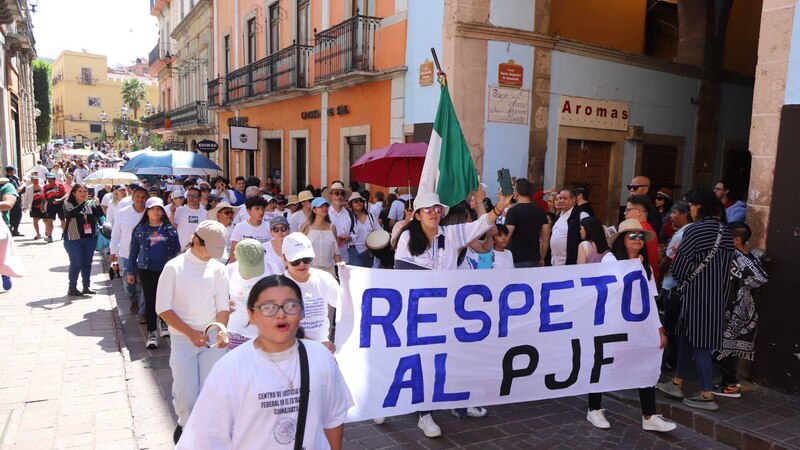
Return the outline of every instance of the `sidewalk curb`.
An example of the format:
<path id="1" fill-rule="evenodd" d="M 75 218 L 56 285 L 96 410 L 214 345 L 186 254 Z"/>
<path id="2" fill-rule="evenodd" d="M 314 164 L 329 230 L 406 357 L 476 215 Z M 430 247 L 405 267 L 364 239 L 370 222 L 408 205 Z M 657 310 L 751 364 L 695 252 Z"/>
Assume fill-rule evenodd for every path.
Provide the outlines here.
<path id="1" fill-rule="evenodd" d="M 746 427 L 740 427 L 727 422 L 717 414 L 710 412 L 703 413 L 673 401 L 666 401 L 657 397 L 656 403 L 657 411 L 666 418 L 719 442 L 741 450 L 761 449 L 770 450 L 797 449 L 798 447 L 788 445 L 784 443 L 750 430 Z M 630 397 L 621 392 L 610 392 L 605 394 L 623 403 L 639 407 L 638 398 Z"/>

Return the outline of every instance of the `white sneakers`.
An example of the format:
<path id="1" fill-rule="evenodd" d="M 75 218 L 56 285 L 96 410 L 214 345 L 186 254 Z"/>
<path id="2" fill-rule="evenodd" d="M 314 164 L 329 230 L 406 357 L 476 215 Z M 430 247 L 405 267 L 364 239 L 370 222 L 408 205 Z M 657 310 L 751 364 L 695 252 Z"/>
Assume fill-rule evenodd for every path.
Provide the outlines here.
<path id="1" fill-rule="evenodd" d="M 429 413 L 419 416 L 418 427 L 422 430 L 426 437 L 433 438 L 441 436 L 442 433 L 440 428 L 435 422 L 432 416 L 433 415 Z"/>
<path id="2" fill-rule="evenodd" d="M 600 409 L 596 410 L 589 410 L 587 413 L 587 420 L 594 426 L 601 429 L 610 429 L 610 424 L 604 414 L 605 409 Z"/>
<path id="3" fill-rule="evenodd" d="M 642 418 L 642 429 L 648 431 L 668 432 L 677 428 L 677 426 L 675 423 L 665 419 L 660 415 L 652 415 L 650 419 Z"/>
<path id="4" fill-rule="evenodd" d="M 151 350 L 159 348 L 158 347 L 158 339 L 156 331 L 152 331 L 148 333 L 148 338 L 146 342 L 146 347 Z"/>
<path id="5" fill-rule="evenodd" d="M 671 431 L 678 427 L 675 423 L 663 418 L 661 415 L 652 415 L 649 420 L 642 417 L 642 429 L 648 431 L 666 432 Z M 599 409 L 597 410 L 591 410 L 587 412 L 587 420 L 594 426 L 600 429 L 610 429 L 610 424 L 606 418 L 605 419 L 604 409 Z"/>
<path id="6" fill-rule="evenodd" d="M 373 419 L 373 422 L 378 425 L 381 425 L 385 423 L 385 417 L 379 417 Z"/>
<path id="7" fill-rule="evenodd" d="M 159 328 L 160 336 L 163 338 L 170 337 L 170 333 L 168 328 L 168 324 L 159 318 L 158 321 L 160 326 Z"/>

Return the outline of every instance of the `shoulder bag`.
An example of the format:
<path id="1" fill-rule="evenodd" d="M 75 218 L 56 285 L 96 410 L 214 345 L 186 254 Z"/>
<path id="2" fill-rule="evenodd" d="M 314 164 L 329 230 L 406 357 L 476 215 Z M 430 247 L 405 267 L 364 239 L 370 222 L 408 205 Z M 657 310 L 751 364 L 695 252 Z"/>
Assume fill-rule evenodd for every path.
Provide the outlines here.
<path id="1" fill-rule="evenodd" d="M 299 450 L 303 449 L 304 434 L 307 415 L 309 396 L 309 370 L 307 353 L 302 340 L 298 339 L 298 347 L 300 362 L 300 369 L 301 375 L 299 407 L 294 449 Z"/>

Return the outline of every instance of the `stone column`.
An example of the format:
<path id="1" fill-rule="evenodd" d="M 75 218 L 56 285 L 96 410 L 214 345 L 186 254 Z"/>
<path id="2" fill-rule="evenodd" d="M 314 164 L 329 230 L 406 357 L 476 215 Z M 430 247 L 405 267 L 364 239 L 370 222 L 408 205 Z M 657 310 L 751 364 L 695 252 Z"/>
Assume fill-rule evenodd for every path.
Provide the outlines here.
<path id="1" fill-rule="evenodd" d="M 781 112 L 785 96 L 795 4 L 796 0 L 764 0 L 762 12 L 755 83 L 749 148 L 752 160 L 748 198 L 747 221 L 754 235 L 749 244 L 754 247 L 765 247 L 767 238 L 767 228 L 772 200 L 773 181 L 781 118 Z"/>

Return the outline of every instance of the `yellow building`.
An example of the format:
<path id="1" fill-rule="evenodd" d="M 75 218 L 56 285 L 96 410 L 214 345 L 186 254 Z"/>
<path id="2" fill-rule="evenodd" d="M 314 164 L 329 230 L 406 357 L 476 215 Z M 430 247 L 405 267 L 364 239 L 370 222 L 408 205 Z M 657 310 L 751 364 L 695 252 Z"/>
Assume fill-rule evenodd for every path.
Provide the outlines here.
<path id="1" fill-rule="evenodd" d="M 119 119 L 123 103 L 121 91 L 124 81 L 135 77 L 146 86 L 147 94 L 146 101 L 153 105 L 158 104 L 158 84 L 156 79 L 148 76 L 138 76 L 132 73 L 126 73 L 108 68 L 106 56 L 81 52 L 63 51 L 52 64 L 53 84 L 53 136 L 57 138 L 95 141 L 99 138 L 104 127 L 108 136 L 113 133 L 111 122 L 115 119 Z M 129 119 L 138 119 L 145 115 L 145 106 L 141 105 L 135 117 L 132 109 L 129 113 Z"/>

